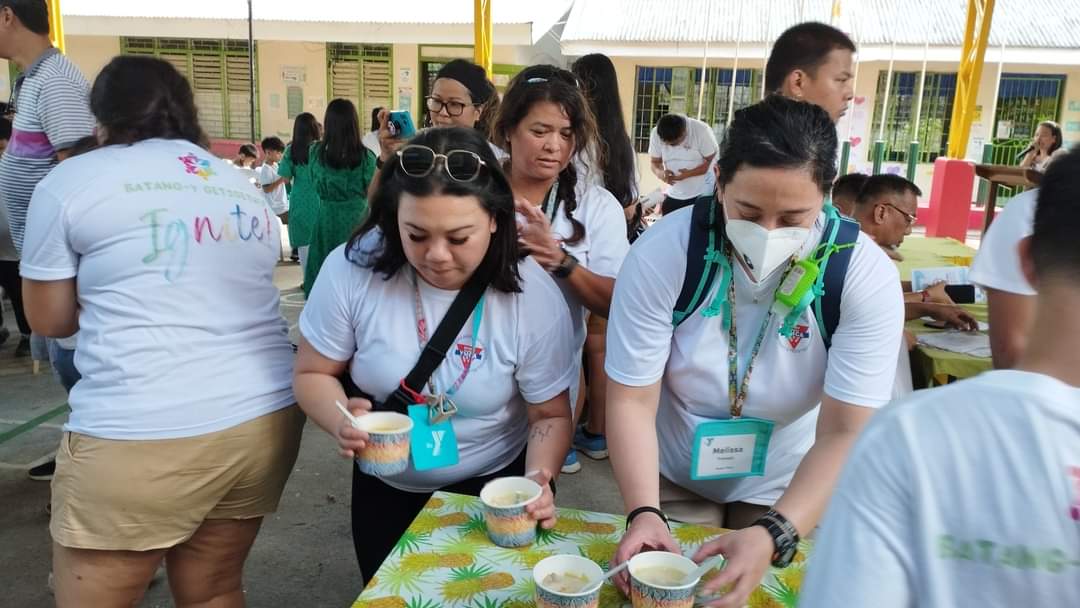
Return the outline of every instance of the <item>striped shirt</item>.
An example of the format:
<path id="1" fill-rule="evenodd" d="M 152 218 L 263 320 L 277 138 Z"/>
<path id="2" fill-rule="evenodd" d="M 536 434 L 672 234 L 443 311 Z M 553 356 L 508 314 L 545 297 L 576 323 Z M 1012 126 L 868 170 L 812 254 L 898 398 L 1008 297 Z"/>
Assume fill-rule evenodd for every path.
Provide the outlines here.
<path id="1" fill-rule="evenodd" d="M 11 237 L 16 249 L 21 251 L 28 207 L 35 187 L 58 162 L 57 152 L 72 147 L 78 140 L 93 134 L 95 122 L 89 107 L 89 84 L 76 67 L 55 48 L 43 52 L 17 81 L 12 99 L 16 112 L 13 122 L 12 134 L 7 148 L 0 160 L 0 199 L 6 208 Z"/>

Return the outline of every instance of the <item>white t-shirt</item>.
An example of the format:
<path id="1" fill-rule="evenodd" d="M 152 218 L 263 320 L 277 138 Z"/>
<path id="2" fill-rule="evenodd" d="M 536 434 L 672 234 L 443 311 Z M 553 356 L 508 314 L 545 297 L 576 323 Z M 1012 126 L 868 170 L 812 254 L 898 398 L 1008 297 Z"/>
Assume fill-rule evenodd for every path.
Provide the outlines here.
<path id="1" fill-rule="evenodd" d="M 580 184 L 576 190 L 577 207 L 572 216 L 585 227 L 585 236 L 580 242 L 573 244 L 565 243 L 567 251 L 578 259 L 581 266 L 600 276 L 615 278 L 630 247 L 627 237 L 625 216 L 619 203 L 610 192 L 599 186 L 588 184 Z M 574 360 L 574 378 L 571 390 L 571 404 L 576 402 L 580 379 L 577 372 L 580 368 L 582 350 L 586 339 L 588 309 L 564 280 L 556 280 L 569 309 L 573 330 L 572 346 L 576 353 Z M 560 202 L 552 227 L 553 236 L 562 243 L 573 235 L 573 226 L 566 214 L 565 206 Z"/>
<path id="2" fill-rule="evenodd" d="M 284 183 L 281 183 L 269 193 L 263 191 L 268 204 L 275 215 L 280 215 L 289 211 L 289 202 L 288 197 Z M 258 175 L 258 184 L 260 188 L 270 184 L 279 179 L 279 176 L 276 164 L 264 163 L 259 170 Z"/>
<path id="3" fill-rule="evenodd" d="M 881 608 L 920 606 L 1080 606 L 1080 390 L 1045 375 L 1004 369 L 934 390 L 922 391 L 876 415 L 853 448 L 820 529 L 800 596 L 800 607 L 870 606 Z"/>
<path id="4" fill-rule="evenodd" d="M 31 203 L 21 269 L 23 277 L 47 282 L 77 277 L 80 332 L 74 362 L 83 377 L 70 393 L 71 417 L 64 429 L 106 439 L 161 439 L 194 436 L 226 429 L 294 403 L 291 385 L 293 355 L 279 307 L 279 293 L 272 280 L 280 240 L 278 224 L 265 201 L 229 164 L 186 140 L 149 140 L 132 145 L 107 147 L 64 161 L 38 185 Z"/>
<path id="5" fill-rule="evenodd" d="M 1032 234 L 1035 210 L 1037 205 L 1038 188 L 1024 192 L 1010 200 L 1001 213 L 997 216 L 984 236 L 972 266 L 969 276 L 972 282 L 982 287 L 1020 295 L 1033 296 L 1037 294 L 1022 272 L 1018 250 L 1018 246 L 1021 241 Z"/>
<path id="6" fill-rule="evenodd" d="M 718 146 L 714 132 L 707 124 L 699 120 L 684 116 L 686 123 L 686 133 L 683 141 L 676 145 L 669 145 L 661 140 L 655 127 L 651 131 L 648 153 L 651 158 L 661 158 L 665 169 L 678 174 L 680 170 L 694 168 L 702 164 L 705 158 L 717 154 Z M 669 197 L 682 200 L 695 198 L 708 192 L 706 174 L 689 178 L 675 182 L 666 193 Z"/>
<path id="7" fill-rule="evenodd" d="M 528 258 L 520 264 L 523 293 L 507 294 L 490 288 L 486 291 L 482 320 L 470 372 L 453 398 L 460 411 L 452 420 L 459 447 L 459 462 L 456 466 L 419 472 L 411 467 L 402 474 L 386 478 L 387 483 L 405 491 L 428 492 L 470 478 L 495 472 L 512 462 L 526 445 L 528 429 L 527 404 L 546 402 L 568 389 L 577 368 L 572 365 L 571 329 L 563 300 L 550 277 L 535 262 Z M 345 244 L 332 251 L 326 259 L 300 318 L 300 332 L 321 355 L 336 361 L 351 361 L 349 369 L 353 383 L 379 401 L 384 401 L 416 363 L 420 353 L 415 310 L 414 274 L 407 266 L 389 280 L 346 259 Z M 431 377 L 438 392 L 447 391 L 461 374 L 471 344 L 473 319 L 469 317 L 445 360 Z M 419 286 L 429 335 L 434 333 L 458 292 L 440 290 L 421 280 Z M 369 251 L 379 239 L 373 231 L 358 246 Z"/>
<path id="8" fill-rule="evenodd" d="M 690 479 L 692 442 L 699 423 L 730 418 L 728 391 L 728 333 L 723 327 L 723 314 L 706 318 L 702 314 L 716 295 L 719 279 L 698 310 L 673 331 L 672 314 L 684 281 L 692 208 L 684 208 L 655 224 L 636 241 L 618 277 L 608 326 L 606 368 L 609 378 L 626 386 L 643 387 L 662 381 L 656 427 L 659 440 L 661 473 L 674 483 L 719 503 L 738 501 L 770 505 L 779 498 L 815 437 L 816 409 L 824 392 L 838 401 L 877 408 L 890 401 L 903 327 L 904 309 L 897 269 L 874 242 L 860 232 L 846 275 L 841 302 L 840 322 L 827 352 L 811 307 L 805 313 L 792 340 L 778 335 L 781 318 L 774 318 L 755 364 L 743 415 L 775 421 L 764 476 L 695 482 Z M 739 378 L 741 382 L 757 335 L 784 272 L 782 267 L 756 286 L 739 264 L 734 265 Z M 824 213 L 800 253 L 806 257 L 820 243 Z"/>
<path id="9" fill-rule="evenodd" d="M 231 166 L 242 174 L 248 181 L 252 185 L 258 185 L 258 172 L 256 169 L 247 167 L 239 166 L 233 163 L 230 163 Z"/>

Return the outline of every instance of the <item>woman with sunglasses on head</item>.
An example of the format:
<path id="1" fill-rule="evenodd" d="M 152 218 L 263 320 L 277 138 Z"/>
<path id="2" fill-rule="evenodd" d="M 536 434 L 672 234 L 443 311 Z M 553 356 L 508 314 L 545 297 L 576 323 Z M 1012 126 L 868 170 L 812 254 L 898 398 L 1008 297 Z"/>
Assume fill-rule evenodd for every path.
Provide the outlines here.
<path id="1" fill-rule="evenodd" d="M 446 64 L 438 71 L 429 96 L 425 100 L 425 126 L 438 128 L 449 127 L 474 128 L 486 138 L 489 131 L 489 126 L 498 109 L 499 97 L 495 87 L 488 78 L 483 68 L 464 59 L 454 59 Z M 388 127 L 389 111 L 380 112 L 379 139 L 381 149 L 380 162 L 385 163 L 392 159 L 394 153 L 404 143 L 403 139 L 392 134 Z M 492 151 L 501 162 L 507 154 L 491 143 Z"/>
<path id="2" fill-rule="evenodd" d="M 370 217 L 347 244 L 331 253 L 300 319 L 301 340 L 293 383 L 302 409 L 337 441 L 343 456 L 353 457 L 368 444 L 369 435 L 352 427 L 334 403 L 347 403 L 353 415 L 363 417 L 375 403 L 392 408 L 400 386 L 408 390 L 413 404 L 453 399 L 458 411 L 448 421 L 457 444 L 457 460 L 431 469 L 421 465 L 430 455 L 417 439 L 412 441 L 412 462 L 403 473 L 376 478 L 353 469 L 352 529 L 362 575 L 371 577 L 433 492 L 440 490 L 476 495 L 487 481 L 498 476 L 527 475 L 545 488 L 541 499 L 527 507 L 529 515 L 547 529 L 555 524 L 554 496 L 549 485 L 570 445 L 571 428 L 568 389 L 576 369 L 572 364 L 570 321 L 558 289 L 533 260 L 519 257 L 512 191 L 484 138 L 473 129 L 431 129 L 418 135 L 381 169 Z M 487 286 L 429 380 L 411 388 L 404 380 L 429 339 L 442 331 L 440 325 L 477 281 Z M 339 377 L 344 373 L 368 399 L 348 399 Z M 428 407 L 421 407 L 416 425 L 428 421 Z"/>
<path id="3" fill-rule="evenodd" d="M 320 140 L 320 129 L 317 121 L 311 113 L 303 112 L 295 118 L 292 139 L 279 164 L 278 175 L 291 184 L 288 230 L 290 244 L 298 250 L 301 271 L 305 272 L 314 225 L 318 218 L 320 202 L 312 177 L 312 164 L 310 160 L 310 153 L 314 143 Z"/>
<path id="4" fill-rule="evenodd" d="M 328 106 L 324 117 L 323 140 L 312 144 L 309 154 L 311 176 L 320 204 L 311 239 L 307 262 L 305 266 L 303 287 L 305 296 L 309 296 L 315 280 L 329 252 L 341 245 L 364 220 L 368 210 L 368 190 L 375 172 L 375 156 L 363 146 L 356 107 L 347 99 L 335 99 Z"/>
<path id="5" fill-rule="evenodd" d="M 625 219 L 618 200 L 601 186 L 584 182 L 571 161 L 575 154 L 597 144 L 596 123 L 572 73 L 553 66 L 540 65 L 527 68 L 515 76 L 505 94 L 493 127 L 493 137 L 511 155 L 506 164 L 518 211 L 521 216 L 520 241 L 525 250 L 556 279 L 569 307 L 574 330 L 575 380 L 571 392 L 572 404 L 577 400 L 582 349 L 586 339 L 586 316 L 588 312 L 604 317 L 608 314 L 616 274 L 629 248 Z M 575 452 L 568 452 L 563 471 L 569 473 L 580 469 Z"/>

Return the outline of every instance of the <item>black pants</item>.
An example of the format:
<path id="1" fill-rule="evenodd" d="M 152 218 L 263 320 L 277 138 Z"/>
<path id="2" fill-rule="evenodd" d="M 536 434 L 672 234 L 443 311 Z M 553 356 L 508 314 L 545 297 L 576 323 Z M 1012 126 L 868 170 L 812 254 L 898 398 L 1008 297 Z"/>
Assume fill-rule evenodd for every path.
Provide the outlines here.
<path id="1" fill-rule="evenodd" d="M 24 313 L 21 286 L 21 279 L 19 275 L 19 261 L 0 261 L 0 286 L 11 300 L 19 331 L 24 336 L 31 335 L 31 330 Z M 2 302 L 0 302 L 0 327 L 3 326 Z"/>
<path id="2" fill-rule="evenodd" d="M 353 464 L 351 513 L 353 542 L 360 569 L 366 584 L 375 574 L 403 534 L 431 497 L 432 493 L 415 493 L 396 489 L 376 477 L 364 474 Z M 498 477 L 524 475 L 526 453 L 524 448 L 517 458 L 504 468 L 492 474 L 469 479 L 440 489 L 447 492 L 478 496 L 483 486 L 489 481 Z"/>
<path id="3" fill-rule="evenodd" d="M 691 205 L 696 201 L 696 198 L 684 199 L 677 199 L 669 196 L 662 202 L 661 209 L 661 213 L 665 216 L 684 207 Z"/>

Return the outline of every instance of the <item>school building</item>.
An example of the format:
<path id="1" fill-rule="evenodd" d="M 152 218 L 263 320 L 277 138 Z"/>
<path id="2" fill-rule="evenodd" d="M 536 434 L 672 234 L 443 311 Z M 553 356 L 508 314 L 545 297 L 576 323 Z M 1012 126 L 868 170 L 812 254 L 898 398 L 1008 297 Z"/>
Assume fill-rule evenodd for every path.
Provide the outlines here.
<path id="1" fill-rule="evenodd" d="M 805 20 L 832 22 L 850 34 L 858 46 L 855 102 L 838 127 L 840 139 L 851 141 L 851 155 L 845 171 L 870 172 L 874 140 L 885 141 L 885 171 L 904 173 L 912 140 L 919 142 L 917 182 L 928 193 L 933 160 L 945 154 L 964 32 L 967 2 L 954 0 L 555 0 L 543 3 L 493 0 L 494 81 L 501 90 L 523 66 L 538 63 L 568 65 L 575 57 L 594 52 L 610 55 L 617 68 L 626 122 L 640 159 L 643 194 L 660 185 L 647 166 L 648 133 L 662 113 L 674 111 L 702 118 L 721 136 L 732 112 L 762 98 L 765 60 L 776 36 L 790 25 Z M 473 0 L 401 0 L 391 3 L 307 1 L 300 3 L 254 2 L 255 133 L 251 127 L 247 2 L 240 0 L 188 0 L 182 4 L 133 0 L 63 0 L 67 53 L 91 81 L 113 55 L 142 53 L 170 60 L 192 81 L 203 125 L 221 150 L 269 135 L 289 138 L 294 116 L 306 110 L 321 118 L 328 100 L 341 96 L 355 101 L 364 124 L 377 106 L 411 110 L 419 125 L 422 105 L 437 71 L 449 58 L 472 58 Z M 1029 143 L 1039 120 L 1056 120 L 1061 126 L 1067 143 L 1080 142 L 1080 29 L 1073 0 L 997 0 L 966 157 L 981 161 L 985 144 L 993 144 L 992 161 L 1007 164 Z M 9 92 L 15 69 L 0 64 L 0 100 Z"/>

